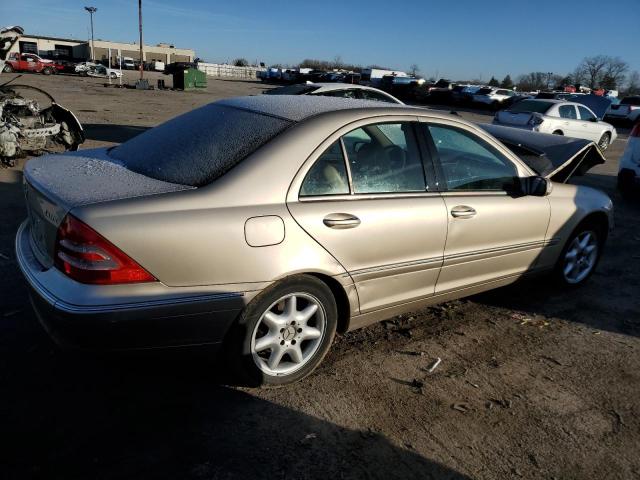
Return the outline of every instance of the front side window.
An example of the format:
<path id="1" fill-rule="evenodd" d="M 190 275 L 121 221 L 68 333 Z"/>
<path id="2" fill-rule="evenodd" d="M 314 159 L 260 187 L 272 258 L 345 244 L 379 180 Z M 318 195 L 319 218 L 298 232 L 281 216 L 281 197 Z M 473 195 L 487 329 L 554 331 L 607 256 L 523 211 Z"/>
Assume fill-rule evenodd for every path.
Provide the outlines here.
<path id="1" fill-rule="evenodd" d="M 582 120 L 593 121 L 597 119 L 597 118 L 590 110 L 585 107 L 581 106 L 578 107 L 580 114 L 580 116 Z"/>
<path id="2" fill-rule="evenodd" d="M 570 119 L 577 119 L 577 116 L 575 108 L 573 105 L 563 105 L 559 107 L 559 114 L 561 118 Z"/>
<path id="3" fill-rule="evenodd" d="M 300 197 L 311 196 L 337 195 L 350 193 L 344 157 L 341 148 L 340 141 L 336 141 L 319 157 L 307 174 L 303 182 L 300 193 Z"/>
<path id="4" fill-rule="evenodd" d="M 448 191 L 513 191 L 516 186 L 518 173 L 514 164 L 480 137 L 464 130 L 453 127 L 441 125 L 429 125 L 428 130 L 437 151 L 442 172 Z"/>
<path id="5" fill-rule="evenodd" d="M 424 169 L 411 123 L 385 123 L 365 126 L 348 133 L 343 138 L 348 158 L 354 193 L 358 194 L 379 193 L 425 192 L 426 188 Z"/>

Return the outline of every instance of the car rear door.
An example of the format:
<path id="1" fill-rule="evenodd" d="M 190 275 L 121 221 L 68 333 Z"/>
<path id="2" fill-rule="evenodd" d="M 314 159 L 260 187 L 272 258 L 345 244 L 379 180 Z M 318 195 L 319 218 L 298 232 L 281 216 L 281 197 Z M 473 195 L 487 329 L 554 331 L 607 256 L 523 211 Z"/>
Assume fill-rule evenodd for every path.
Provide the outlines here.
<path id="1" fill-rule="evenodd" d="M 435 161 L 439 187 L 446 205 L 448 230 L 442 269 L 436 287 L 436 294 L 444 293 L 505 278 L 516 276 L 534 267 L 539 254 L 546 242 L 545 237 L 550 215 L 550 205 L 546 197 L 527 196 L 520 193 L 518 177 L 529 174 L 524 168 L 511 160 L 505 150 L 491 139 L 461 124 L 443 120 L 438 122 L 429 121 L 424 123 L 422 132 L 431 147 Z"/>
<path id="2" fill-rule="evenodd" d="M 435 189 L 433 169 L 425 169 L 416 132 L 417 122 L 415 117 L 392 117 L 382 120 L 364 121 L 339 131 L 318 148 L 302 169 L 289 194 L 288 207 L 298 224 L 341 263 L 354 281 L 363 313 L 433 295 L 440 267 L 446 238 L 447 216 L 443 199 Z"/>
<path id="3" fill-rule="evenodd" d="M 559 123 L 559 127 L 552 131 L 561 130 L 565 136 L 575 137 L 580 138 L 579 135 L 582 131 L 581 122 L 578 117 L 576 106 L 572 104 L 563 104 L 558 107 L 559 114 L 562 120 Z"/>

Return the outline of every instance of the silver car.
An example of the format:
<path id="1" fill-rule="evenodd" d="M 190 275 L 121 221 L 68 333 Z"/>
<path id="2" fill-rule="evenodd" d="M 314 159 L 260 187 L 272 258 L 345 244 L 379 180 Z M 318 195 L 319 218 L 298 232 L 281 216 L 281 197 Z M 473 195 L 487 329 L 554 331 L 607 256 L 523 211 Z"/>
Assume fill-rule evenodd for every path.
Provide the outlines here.
<path id="1" fill-rule="evenodd" d="M 223 100 L 187 113 L 113 148 L 36 158 L 28 163 L 23 174 L 29 217 L 20 227 L 16 241 L 17 259 L 32 291 L 33 305 L 43 325 L 57 342 L 88 348 L 140 348 L 206 344 L 221 345 L 237 373 L 255 384 L 282 384 L 302 379 L 317 366 L 328 351 L 336 331 L 346 332 L 411 310 L 509 284 L 529 273 L 550 272 L 561 285 L 583 284 L 595 268 L 613 219 L 610 198 L 595 189 L 565 183 L 572 175 L 604 161 L 597 147 L 591 142 L 486 125 L 481 128 L 449 114 L 389 104 L 311 96 L 255 96 Z"/>

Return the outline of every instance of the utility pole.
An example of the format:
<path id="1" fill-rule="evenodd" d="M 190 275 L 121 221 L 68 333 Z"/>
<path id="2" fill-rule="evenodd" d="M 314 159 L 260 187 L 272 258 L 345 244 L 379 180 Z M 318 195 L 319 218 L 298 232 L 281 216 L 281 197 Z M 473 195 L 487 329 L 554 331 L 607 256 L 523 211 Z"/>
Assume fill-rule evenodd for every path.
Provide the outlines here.
<path id="1" fill-rule="evenodd" d="M 139 12 L 139 31 L 140 53 L 140 63 L 139 67 L 140 75 L 140 80 L 143 80 L 143 40 L 142 17 L 142 0 L 138 0 Z"/>
<path id="2" fill-rule="evenodd" d="M 91 61 L 95 60 L 94 53 L 94 35 L 93 18 L 93 14 L 98 11 L 96 7 L 90 7 L 84 6 L 85 10 L 89 12 L 90 16 L 91 32 Z"/>

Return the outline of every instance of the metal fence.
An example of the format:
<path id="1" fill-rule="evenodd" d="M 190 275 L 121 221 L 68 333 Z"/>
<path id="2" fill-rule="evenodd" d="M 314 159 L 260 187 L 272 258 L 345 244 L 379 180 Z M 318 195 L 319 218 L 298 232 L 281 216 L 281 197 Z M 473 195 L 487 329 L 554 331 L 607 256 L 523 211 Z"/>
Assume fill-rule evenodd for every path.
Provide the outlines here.
<path id="1" fill-rule="evenodd" d="M 207 63 L 198 63 L 198 69 L 205 72 L 207 76 L 230 78 L 253 80 L 258 79 L 257 72 L 266 70 L 265 68 L 255 67 L 239 67 L 231 65 Z"/>

